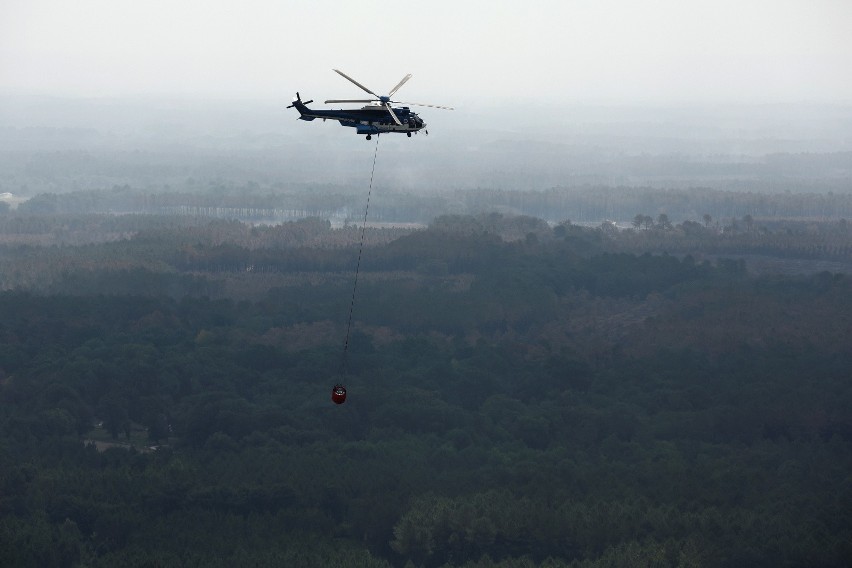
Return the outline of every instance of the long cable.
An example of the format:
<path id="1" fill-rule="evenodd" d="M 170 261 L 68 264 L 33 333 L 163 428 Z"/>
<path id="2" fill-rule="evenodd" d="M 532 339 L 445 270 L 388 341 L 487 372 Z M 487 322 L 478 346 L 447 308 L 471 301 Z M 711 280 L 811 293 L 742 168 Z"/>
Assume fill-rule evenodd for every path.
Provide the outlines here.
<path id="1" fill-rule="evenodd" d="M 348 369 L 348 350 L 350 335 L 352 321 L 362 254 L 365 240 L 365 234 L 373 182 L 379 141 L 380 135 L 377 134 L 368 192 L 361 231 L 358 256 L 349 311 L 347 327 L 343 350 L 341 368 L 344 379 Z"/>

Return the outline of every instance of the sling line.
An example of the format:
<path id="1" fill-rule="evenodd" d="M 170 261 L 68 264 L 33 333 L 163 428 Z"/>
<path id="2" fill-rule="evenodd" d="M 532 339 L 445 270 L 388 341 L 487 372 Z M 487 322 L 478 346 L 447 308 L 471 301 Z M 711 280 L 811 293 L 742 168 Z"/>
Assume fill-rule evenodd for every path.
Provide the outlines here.
<path id="1" fill-rule="evenodd" d="M 365 238 L 365 234 L 375 169 L 378 147 L 380 135 L 376 135 L 376 142 L 368 192 L 363 221 L 361 229 L 360 242 L 350 305 L 345 339 L 343 348 L 342 361 L 342 375 L 345 377 L 348 370 L 348 350 L 352 320 L 355 302 L 358 279 Z"/>

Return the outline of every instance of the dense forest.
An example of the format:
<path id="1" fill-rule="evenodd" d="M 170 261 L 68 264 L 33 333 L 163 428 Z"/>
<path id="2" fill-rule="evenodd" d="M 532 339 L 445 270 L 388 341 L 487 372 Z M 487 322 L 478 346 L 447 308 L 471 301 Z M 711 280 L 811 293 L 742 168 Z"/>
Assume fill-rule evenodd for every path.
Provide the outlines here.
<path id="1" fill-rule="evenodd" d="M 716 224 L 714 213 L 679 223 L 637 206 L 634 225 L 626 229 L 499 215 L 437 217 L 424 229 L 368 228 L 346 366 L 342 350 L 360 229 L 313 218 L 264 226 L 195 216 L 5 212 L 0 223 L 0 566 L 361 566 L 365 567 L 848 566 L 852 553 L 852 301 L 848 262 L 852 241 L 844 221 L 778 221 L 739 213 Z M 330 388 L 344 380 L 350 395 L 343 406 L 330 403 Z"/>

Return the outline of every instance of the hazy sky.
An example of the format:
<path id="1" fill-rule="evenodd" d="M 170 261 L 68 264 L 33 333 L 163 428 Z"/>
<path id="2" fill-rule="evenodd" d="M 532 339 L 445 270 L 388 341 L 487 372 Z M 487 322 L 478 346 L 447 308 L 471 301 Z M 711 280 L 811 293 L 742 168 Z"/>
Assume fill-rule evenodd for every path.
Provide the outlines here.
<path id="1" fill-rule="evenodd" d="M 0 0 L 0 92 L 95 96 L 166 95 L 289 100 L 295 90 L 315 99 L 356 97 L 360 92 L 330 70 L 338 67 L 382 95 L 408 72 L 415 76 L 398 94 L 404 100 L 459 105 L 508 99 L 583 102 L 745 102 L 852 101 L 852 0 L 511 0 L 353 1 L 305 0 Z"/>

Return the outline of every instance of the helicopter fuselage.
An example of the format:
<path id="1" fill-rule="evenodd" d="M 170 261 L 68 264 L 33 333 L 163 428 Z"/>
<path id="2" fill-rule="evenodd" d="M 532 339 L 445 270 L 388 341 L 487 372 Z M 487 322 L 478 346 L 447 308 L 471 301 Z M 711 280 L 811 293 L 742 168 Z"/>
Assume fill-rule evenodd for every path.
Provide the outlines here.
<path id="1" fill-rule="evenodd" d="M 358 109 L 345 109 L 317 110 L 309 108 L 301 100 L 298 94 L 291 106 L 295 107 L 300 114 L 300 120 L 311 121 L 317 119 L 338 121 L 340 125 L 355 128 L 357 134 L 368 135 L 393 132 L 398 133 L 405 133 L 409 136 L 414 132 L 424 129 L 426 125 L 420 117 L 408 107 L 395 107 L 393 110 L 401 124 L 397 124 L 384 106 L 371 104 Z"/>

